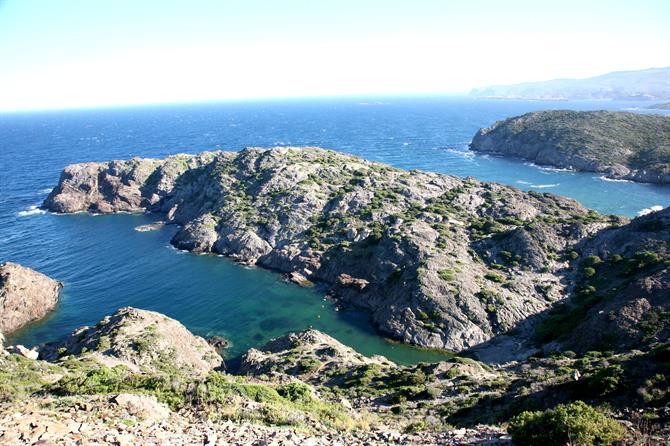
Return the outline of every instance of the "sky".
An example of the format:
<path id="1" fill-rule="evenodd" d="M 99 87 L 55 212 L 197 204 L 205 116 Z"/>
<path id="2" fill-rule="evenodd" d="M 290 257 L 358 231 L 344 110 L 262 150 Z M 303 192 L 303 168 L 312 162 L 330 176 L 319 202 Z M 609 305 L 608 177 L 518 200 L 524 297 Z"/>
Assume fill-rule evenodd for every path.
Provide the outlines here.
<path id="1" fill-rule="evenodd" d="M 563 0 L 559 1 L 493 0 L 183 0 L 126 0 L 104 1 L 78 0 L 0 0 L 0 111 L 89 107 L 116 105 L 338 95 L 357 96 L 461 94 L 477 87 L 567 77 L 587 77 L 614 71 L 670 66 L 670 0 Z"/>

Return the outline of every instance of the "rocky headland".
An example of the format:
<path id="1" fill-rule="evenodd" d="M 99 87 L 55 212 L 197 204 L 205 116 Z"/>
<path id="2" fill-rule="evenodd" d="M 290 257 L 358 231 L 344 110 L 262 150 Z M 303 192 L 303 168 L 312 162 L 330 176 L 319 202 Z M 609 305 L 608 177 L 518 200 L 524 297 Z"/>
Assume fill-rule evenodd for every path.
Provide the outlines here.
<path id="1" fill-rule="evenodd" d="M 7 262 L 0 265 L 0 334 L 8 334 L 30 323 L 43 318 L 55 307 L 58 301 L 60 291 L 63 285 L 45 275 L 15 263 Z"/>
<path id="2" fill-rule="evenodd" d="M 132 420 L 129 429 L 115 423 L 110 437 L 159 442 L 155 438 L 183 438 L 207 444 L 251 441 L 252 437 L 287 444 L 509 444 L 506 428 L 518 445 L 533 445 L 549 431 L 558 445 L 576 439 L 585 444 L 607 444 L 623 438 L 626 444 L 652 443 L 669 439 L 668 380 L 670 317 L 670 207 L 631 220 L 601 215 L 565 198 L 444 175 L 398 169 L 319 148 L 247 149 L 240 152 L 207 152 L 197 155 L 177 155 L 164 160 L 140 159 L 68 166 L 44 206 L 56 212 L 154 212 L 179 228 L 171 243 L 194 252 L 224 254 L 238 261 L 280 271 L 296 282 L 321 281 L 341 303 L 366 308 L 380 331 L 408 343 L 466 352 L 497 365 L 459 356 L 438 363 L 400 366 L 382 357 L 365 357 L 318 330 L 292 333 L 245 353 L 236 369 L 226 371 L 218 351 L 175 321 L 156 313 L 127 308 L 59 342 L 39 348 L 40 359 L 12 359 L 37 371 L 39 386 L 17 389 L 30 399 L 10 398 L 11 411 L 44 415 L 33 406 L 60 405 L 62 397 L 92 405 L 98 412 Z M 134 408 L 157 404 L 169 410 L 170 423 L 144 423 L 125 406 Z M 12 433 L 33 431 L 18 418 L 5 419 Z M 22 358 L 21 351 L 11 348 L 4 358 Z M 133 401 L 135 394 L 148 395 L 150 400 Z M 569 434 L 559 420 L 572 423 Z"/>
<path id="3" fill-rule="evenodd" d="M 534 112 L 497 122 L 490 127 L 478 130 L 470 145 L 472 151 L 526 159 L 541 165 L 592 172 L 604 173 L 608 178 L 664 184 L 670 184 L 670 117 L 622 112 L 596 111 L 583 112 L 564 110 Z"/>
<path id="4" fill-rule="evenodd" d="M 572 292 L 573 269 L 565 256 L 577 244 L 604 228 L 625 223 L 623 218 L 604 216 L 584 208 L 572 200 L 548 194 L 523 192 L 507 186 L 427 172 L 401 170 L 337 152 L 315 148 L 280 148 L 268 149 L 251 148 L 238 152 L 207 152 L 196 155 L 175 155 L 164 160 L 142 159 L 69 165 L 43 206 L 54 212 L 91 212 L 102 213 L 148 211 L 162 215 L 166 222 L 181 225 L 172 242 L 175 246 L 195 252 L 224 254 L 244 264 L 252 264 L 289 274 L 293 281 L 318 281 L 330 284 L 331 292 L 340 302 L 368 310 L 375 325 L 386 335 L 410 344 L 459 351 L 480 345 L 495 336 L 515 329 L 522 334 L 533 330 L 533 317 Z"/>

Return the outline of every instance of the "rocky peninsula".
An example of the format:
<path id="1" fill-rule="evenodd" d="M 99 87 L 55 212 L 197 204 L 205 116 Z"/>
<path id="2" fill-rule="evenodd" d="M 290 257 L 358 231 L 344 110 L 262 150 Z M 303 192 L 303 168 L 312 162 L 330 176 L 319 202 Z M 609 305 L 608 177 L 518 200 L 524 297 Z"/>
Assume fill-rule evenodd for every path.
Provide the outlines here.
<path id="1" fill-rule="evenodd" d="M 472 151 L 526 159 L 538 164 L 581 171 L 605 173 L 607 178 L 664 184 L 670 184 L 670 117 L 622 112 L 596 111 L 583 112 L 564 110 L 533 112 L 497 122 L 490 127 L 481 129 L 475 135 L 470 145 Z"/>
<path id="2" fill-rule="evenodd" d="M 670 304 L 667 297 L 670 284 L 670 208 L 631 220 L 604 223 L 592 214 L 590 222 L 572 222 L 597 227 L 561 253 L 567 293 L 547 311 L 529 316 L 529 330 L 519 330 L 514 339 L 536 347 L 534 356 L 493 366 L 461 355 L 437 363 L 400 366 L 381 356 L 366 357 L 316 329 L 290 334 L 248 351 L 234 369 L 227 370 L 217 350 L 177 321 L 159 313 L 133 308 L 122 308 L 93 326 L 79 328 L 64 339 L 29 350 L 21 346 L 0 347 L 0 444 L 108 444 L 113 445 L 154 444 L 407 445 L 504 445 L 563 444 L 576 438 L 583 444 L 660 444 L 670 438 L 668 365 L 670 361 Z M 500 334 L 488 341 L 493 344 L 510 334 Z M 361 279 L 349 278 L 352 287 L 358 287 Z M 498 241 L 493 235 L 485 246 Z"/>
<path id="3" fill-rule="evenodd" d="M 245 264 L 252 264 L 290 274 L 293 279 L 325 282 L 340 302 L 368 310 L 375 325 L 386 335 L 410 344 L 459 351 L 480 345 L 493 337 L 514 329 L 520 332 L 532 331 L 532 318 L 571 292 L 572 271 L 565 256 L 576 244 L 603 228 L 624 223 L 621 218 L 598 215 L 572 200 L 548 194 L 528 193 L 507 186 L 433 173 L 401 170 L 341 153 L 317 148 L 249 148 L 239 152 L 207 152 L 196 155 L 175 155 L 164 160 L 141 159 L 72 165 L 64 169 L 59 183 L 43 205 L 53 212 L 92 212 L 101 213 L 149 211 L 161 214 L 168 223 L 181 225 L 171 243 L 184 250 L 225 255 Z"/>
<path id="4" fill-rule="evenodd" d="M 59 282 L 50 278 L 45 275 L 15 263 L 7 262 L 0 265 L 0 333 L 6 335 L 24 326 L 29 323 L 43 318 L 55 307 L 58 301 L 60 291 L 63 285 Z"/>

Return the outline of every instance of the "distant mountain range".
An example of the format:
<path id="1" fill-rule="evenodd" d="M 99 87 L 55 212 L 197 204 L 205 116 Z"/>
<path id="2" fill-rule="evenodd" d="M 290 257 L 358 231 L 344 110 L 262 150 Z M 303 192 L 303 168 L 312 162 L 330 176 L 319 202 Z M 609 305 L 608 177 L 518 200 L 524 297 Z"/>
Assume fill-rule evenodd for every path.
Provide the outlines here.
<path id="1" fill-rule="evenodd" d="M 621 99 L 649 100 L 670 99 L 670 67 L 631 71 L 620 71 L 583 79 L 556 79 L 547 81 L 531 82 L 509 85 L 492 86 L 479 89 L 473 89 L 469 95 L 479 98 L 513 99 L 556 100 L 574 100 Z"/>

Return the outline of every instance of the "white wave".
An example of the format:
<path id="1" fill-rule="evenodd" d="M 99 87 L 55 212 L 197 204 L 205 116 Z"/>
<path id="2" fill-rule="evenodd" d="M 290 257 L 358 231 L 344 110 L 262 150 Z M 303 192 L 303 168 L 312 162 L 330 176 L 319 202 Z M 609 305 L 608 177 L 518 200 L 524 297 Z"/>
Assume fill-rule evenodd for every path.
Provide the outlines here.
<path id="1" fill-rule="evenodd" d="M 562 168 L 547 166 L 538 165 L 532 162 L 524 162 L 523 164 L 527 166 L 533 167 L 543 171 L 552 172 L 574 172 L 574 169 L 570 168 Z"/>
<path id="2" fill-rule="evenodd" d="M 655 205 L 648 208 L 645 208 L 641 210 L 637 213 L 638 216 L 642 216 L 647 215 L 654 212 L 661 211 L 664 207 L 660 205 Z"/>
<path id="3" fill-rule="evenodd" d="M 628 183 L 632 183 L 634 181 L 622 179 L 609 178 L 603 175 L 604 176 L 595 177 L 593 178 L 601 179 L 599 180 L 610 182 Z"/>
<path id="4" fill-rule="evenodd" d="M 41 209 L 36 205 L 32 206 L 31 206 L 26 210 L 21 211 L 16 214 L 20 217 L 42 214 L 46 213 L 46 211 Z"/>
<path id="5" fill-rule="evenodd" d="M 550 188 L 560 186 L 560 183 L 556 183 L 554 184 L 543 184 L 537 185 L 533 184 L 529 187 L 539 189 Z"/>
<path id="6" fill-rule="evenodd" d="M 443 150 L 445 150 L 450 153 L 454 154 L 461 157 L 470 159 L 475 157 L 475 153 L 469 150 L 461 150 L 453 148 L 447 148 Z"/>
<path id="7" fill-rule="evenodd" d="M 407 146 L 411 144 L 410 142 L 403 142 L 403 146 Z"/>
<path id="8" fill-rule="evenodd" d="M 52 188 L 44 188 L 39 191 L 40 194 L 47 194 L 51 192 L 52 190 Z"/>
<path id="9" fill-rule="evenodd" d="M 521 180 L 517 180 L 516 183 L 526 185 L 530 185 L 531 183 L 527 181 Z"/>

